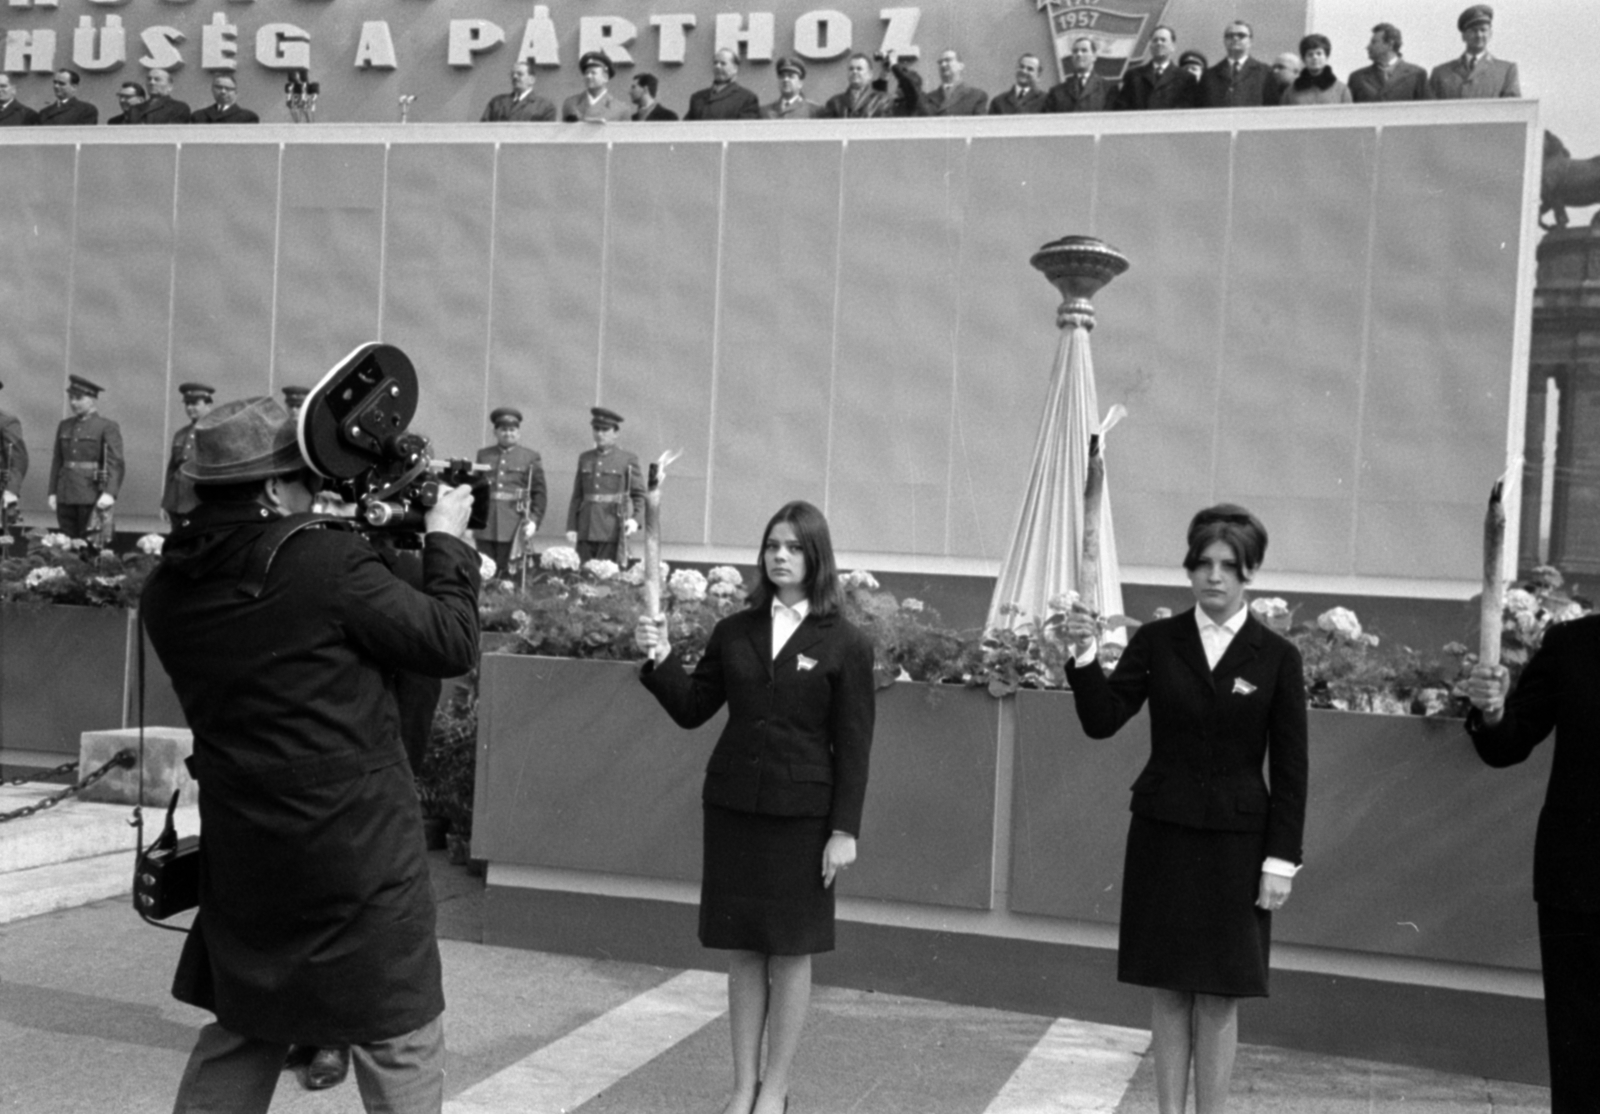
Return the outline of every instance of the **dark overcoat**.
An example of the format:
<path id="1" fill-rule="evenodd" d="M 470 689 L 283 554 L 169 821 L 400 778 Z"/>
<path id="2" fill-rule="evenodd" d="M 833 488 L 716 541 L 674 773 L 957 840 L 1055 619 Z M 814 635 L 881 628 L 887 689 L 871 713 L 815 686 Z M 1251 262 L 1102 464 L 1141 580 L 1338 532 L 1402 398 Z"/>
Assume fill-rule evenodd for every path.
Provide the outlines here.
<path id="1" fill-rule="evenodd" d="M 1198 94 L 1198 81 L 1174 61 L 1170 61 L 1159 74 L 1153 61 L 1131 68 L 1123 78 L 1113 108 L 1134 111 L 1190 108 L 1195 107 Z"/>
<path id="2" fill-rule="evenodd" d="M 1047 95 L 1046 91 L 1037 87 L 1019 96 L 1018 89 L 1014 86 L 990 100 L 989 115 L 1029 114 L 1041 112 L 1046 101 Z"/>
<path id="3" fill-rule="evenodd" d="M 168 97 L 154 97 L 146 105 L 139 118 L 139 123 L 147 125 L 176 124 L 185 124 L 191 121 L 191 110 L 189 105 L 185 102 Z"/>
<path id="4" fill-rule="evenodd" d="M 258 114 L 251 110 L 241 108 L 236 104 L 225 109 L 215 103 L 192 112 L 189 122 L 195 124 L 256 124 L 261 123 Z"/>
<path id="5" fill-rule="evenodd" d="M 1271 105 L 1279 104 L 1280 90 L 1268 65 L 1254 58 L 1246 58 L 1236 74 L 1231 60 L 1225 58 L 1205 71 L 1201 77 L 1197 94 L 1198 107 L 1213 108 Z"/>
<path id="6" fill-rule="evenodd" d="M 771 611 L 751 609 L 726 618 L 715 626 L 705 653 L 691 674 L 684 671 L 676 653 L 659 665 L 645 664 L 640 679 L 681 727 L 694 728 L 706 722 L 726 704 L 729 718 L 708 762 L 702 797 L 705 803 L 739 811 L 785 817 L 828 817 L 833 830 L 859 835 L 875 716 L 872 642 L 841 616 L 807 616 L 773 660 Z"/>
<path id="7" fill-rule="evenodd" d="M 10 466 L 4 489 L 20 495 L 21 484 L 26 475 L 29 465 L 29 459 L 20 419 L 0 409 L 0 467 Z"/>
<path id="8" fill-rule="evenodd" d="M 1355 103 L 1401 102 L 1432 99 L 1427 72 L 1420 66 L 1398 59 L 1390 70 L 1375 64 L 1355 70 L 1349 77 L 1348 86 Z"/>
<path id="9" fill-rule="evenodd" d="M 514 93 L 504 93 L 494 96 L 487 105 L 480 119 L 484 122 L 554 122 L 558 119 L 556 106 L 549 100 L 531 91 L 519 100 Z"/>
<path id="10" fill-rule="evenodd" d="M 422 593 L 397 580 L 365 539 L 324 519 L 284 540 L 264 574 L 262 553 L 284 521 L 258 506 L 203 505 L 179 519 L 141 601 L 150 640 L 176 691 L 196 740 L 191 766 L 199 781 L 202 828 L 200 906 L 180 959 L 172 990 L 178 999 L 214 1012 L 223 1028 L 257 1039 L 331 1045 L 372 1042 L 410 1032 L 441 1014 L 443 1003 L 433 895 L 423 850 L 420 810 L 405 752 L 393 678 L 401 670 L 434 677 L 461 675 L 477 664 L 479 555 L 458 539 L 434 532 L 423 543 Z"/>
<path id="11" fill-rule="evenodd" d="M 1301 656 L 1291 643 L 1250 616 L 1213 670 L 1208 666 L 1193 608 L 1176 616 L 1147 623 L 1137 629 L 1109 680 L 1097 665 L 1067 668 L 1079 719 L 1090 738 L 1110 738 L 1149 700 L 1151 757 L 1132 787 L 1131 811 L 1139 816 L 1205 830 L 1264 833 L 1261 856 L 1300 863 L 1307 787 L 1307 714 Z"/>
<path id="12" fill-rule="evenodd" d="M 72 98 L 64 102 L 54 101 L 38 110 L 38 123 L 42 126 L 89 126 L 99 124 L 98 108 L 94 105 L 76 98 Z"/>
<path id="13" fill-rule="evenodd" d="M 714 85 L 692 93 L 684 121 L 742 119 L 760 119 L 760 103 L 755 93 L 735 82 L 729 82 L 723 85 Z"/>
<path id="14" fill-rule="evenodd" d="M 1106 111 L 1113 107 L 1118 87 L 1117 83 L 1096 74 L 1088 74 L 1080 86 L 1078 78 L 1074 76 L 1056 85 L 1049 91 L 1041 111 L 1045 113 L 1065 113 Z"/>
<path id="15" fill-rule="evenodd" d="M 0 108 L 0 127 L 9 126 L 36 126 L 40 123 L 38 112 L 14 99 L 6 105 Z"/>

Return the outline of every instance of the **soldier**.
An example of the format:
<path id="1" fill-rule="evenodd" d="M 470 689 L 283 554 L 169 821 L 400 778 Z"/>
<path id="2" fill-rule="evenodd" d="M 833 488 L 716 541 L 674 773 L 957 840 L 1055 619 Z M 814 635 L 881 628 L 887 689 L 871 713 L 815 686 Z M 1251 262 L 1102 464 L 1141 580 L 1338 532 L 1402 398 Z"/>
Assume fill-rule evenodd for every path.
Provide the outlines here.
<path id="1" fill-rule="evenodd" d="M 27 472 L 29 461 L 20 419 L 0 408 L 0 533 L 7 533 L 18 513 L 17 506 L 19 500 L 21 484 Z"/>
<path id="2" fill-rule="evenodd" d="M 566 537 L 575 546 L 581 559 L 606 559 L 627 565 L 625 537 L 637 532 L 644 507 L 644 480 L 636 455 L 615 447 L 622 417 L 609 409 L 596 407 L 590 410 L 595 448 L 580 454 L 568 515 Z"/>
<path id="3" fill-rule="evenodd" d="M 291 420 L 298 420 L 298 416 L 309 392 L 308 388 L 297 386 L 286 386 L 281 389 L 284 399 L 285 408 Z"/>
<path id="4" fill-rule="evenodd" d="M 181 473 L 182 466 L 193 456 L 195 424 L 211 410 L 216 389 L 206 384 L 191 382 L 180 385 L 179 390 L 189 423 L 175 433 L 172 441 L 161 508 L 165 520 L 171 522 L 178 516 L 192 510 L 198 503 L 193 482 Z"/>
<path id="5" fill-rule="evenodd" d="M 476 457 L 477 463 L 491 465 L 489 480 L 492 496 L 486 527 L 475 532 L 477 548 L 491 557 L 502 577 L 507 577 L 518 530 L 522 531 L 522 549 L 527 547 L 545 514 L 547 499 L 546 485 L 540 453 L 518 445 L 523 414 L 513 407 L 500 407 L 491 412 L 490 419 L 494 429 L 496 444 L 480 449 Z"/>
<path id="6" fill-rule="evenodd" d="M 56 514 L 60 530 L 72 538 L 86 538 L 95 511 L 108 512 L 114 504 L 124 478 L 124 455 L 119 425 L 97 414 L 98 398 L 104 387 L 75 374 L 68 376 L 67 396 L 73 416 L 61 421 L 56 435 L 50 473 L 48 505 Z"/>

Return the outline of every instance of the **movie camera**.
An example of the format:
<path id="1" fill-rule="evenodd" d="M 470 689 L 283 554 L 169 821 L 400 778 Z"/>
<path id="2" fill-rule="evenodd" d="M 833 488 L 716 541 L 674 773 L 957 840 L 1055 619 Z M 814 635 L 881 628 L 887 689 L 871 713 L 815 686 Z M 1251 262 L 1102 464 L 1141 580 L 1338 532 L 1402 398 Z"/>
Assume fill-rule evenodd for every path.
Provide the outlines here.
<path id="1" fill-rule="evenodd" d="M 357 520 L 367 529 L 391 535 L 422 535 L 426 513 L 437 501 L 440 488 L 470 484 L 474 496 L 470 528 L 482 529 L 487 522 L 491 494 L 484 474 L 489 468 L 461 458 L 435 459 L 428 437 L 409 429 L 420 396 L 416 370 L 404 352 L 394 346 L 370 341 L 357 347 L 327 373 L 307 395 L 297 420 L 300 452 L 309 467 L 328 482 L 329 488 L 354 507 Z"/>

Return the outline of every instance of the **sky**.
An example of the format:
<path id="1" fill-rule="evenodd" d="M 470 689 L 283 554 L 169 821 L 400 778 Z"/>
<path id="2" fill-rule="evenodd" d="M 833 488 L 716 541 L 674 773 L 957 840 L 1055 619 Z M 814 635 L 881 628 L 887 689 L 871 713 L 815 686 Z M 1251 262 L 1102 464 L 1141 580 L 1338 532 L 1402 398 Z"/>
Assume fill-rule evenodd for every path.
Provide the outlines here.
<path id="1" fill-rule="evenodd" d="M 1600 18 L 1600 4 L 1593 0 L 1509 0 L 1494 5 L 1497 19 L 1489 53 L 1518 64 L 1522 93 L 1540 100 L 1542 127 L 1558 135 L 1576 158 L 1600 155 L 1600 69 L 1595 62 L 1593 29 Z M 1373 23 L 1391 22 L 1403 32 L 1405 58 L 1429 69 L 1463 51 L 1455 20 L 1467 5 L 1463 0 L 1310 0 L 1310 26 L 1329 37 L 1334 47 L 1331 63 L 1341 79 L 1367 63 L 1364 51 Z M 1573 224 L 1587 223 L 1595 209 L 1569 211 Z"/>

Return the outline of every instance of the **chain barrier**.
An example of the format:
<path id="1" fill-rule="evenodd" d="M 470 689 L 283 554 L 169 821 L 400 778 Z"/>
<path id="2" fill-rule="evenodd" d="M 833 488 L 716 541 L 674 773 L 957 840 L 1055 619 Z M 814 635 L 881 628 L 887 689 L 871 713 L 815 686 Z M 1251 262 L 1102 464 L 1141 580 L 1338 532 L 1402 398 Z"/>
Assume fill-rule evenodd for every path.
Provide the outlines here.
<path id="1" fill-rule="evenodd" d="M 27 776 L 0 781 L 0 787 L 7 787 L 30 783 L 61 774 L 74 772 L 79 767 L 79 762 L 72 761 L 49 770 Z"/>
<path id="2" fill-rule="evenodd" d="M 67 787 L 58 793 L 47 797 L 34 804 L 8 812 L 0 813 L 0 822 L 21 818 L 53 807 L 67 798 L 92 785 L 116 768 L 132 768 L 137 764 L 133 750 L 124 748 L 76 784 Z M 70 768 L 76 768 L 77 763 L 73 763 L 51 772 L 62 772 Z"/>

